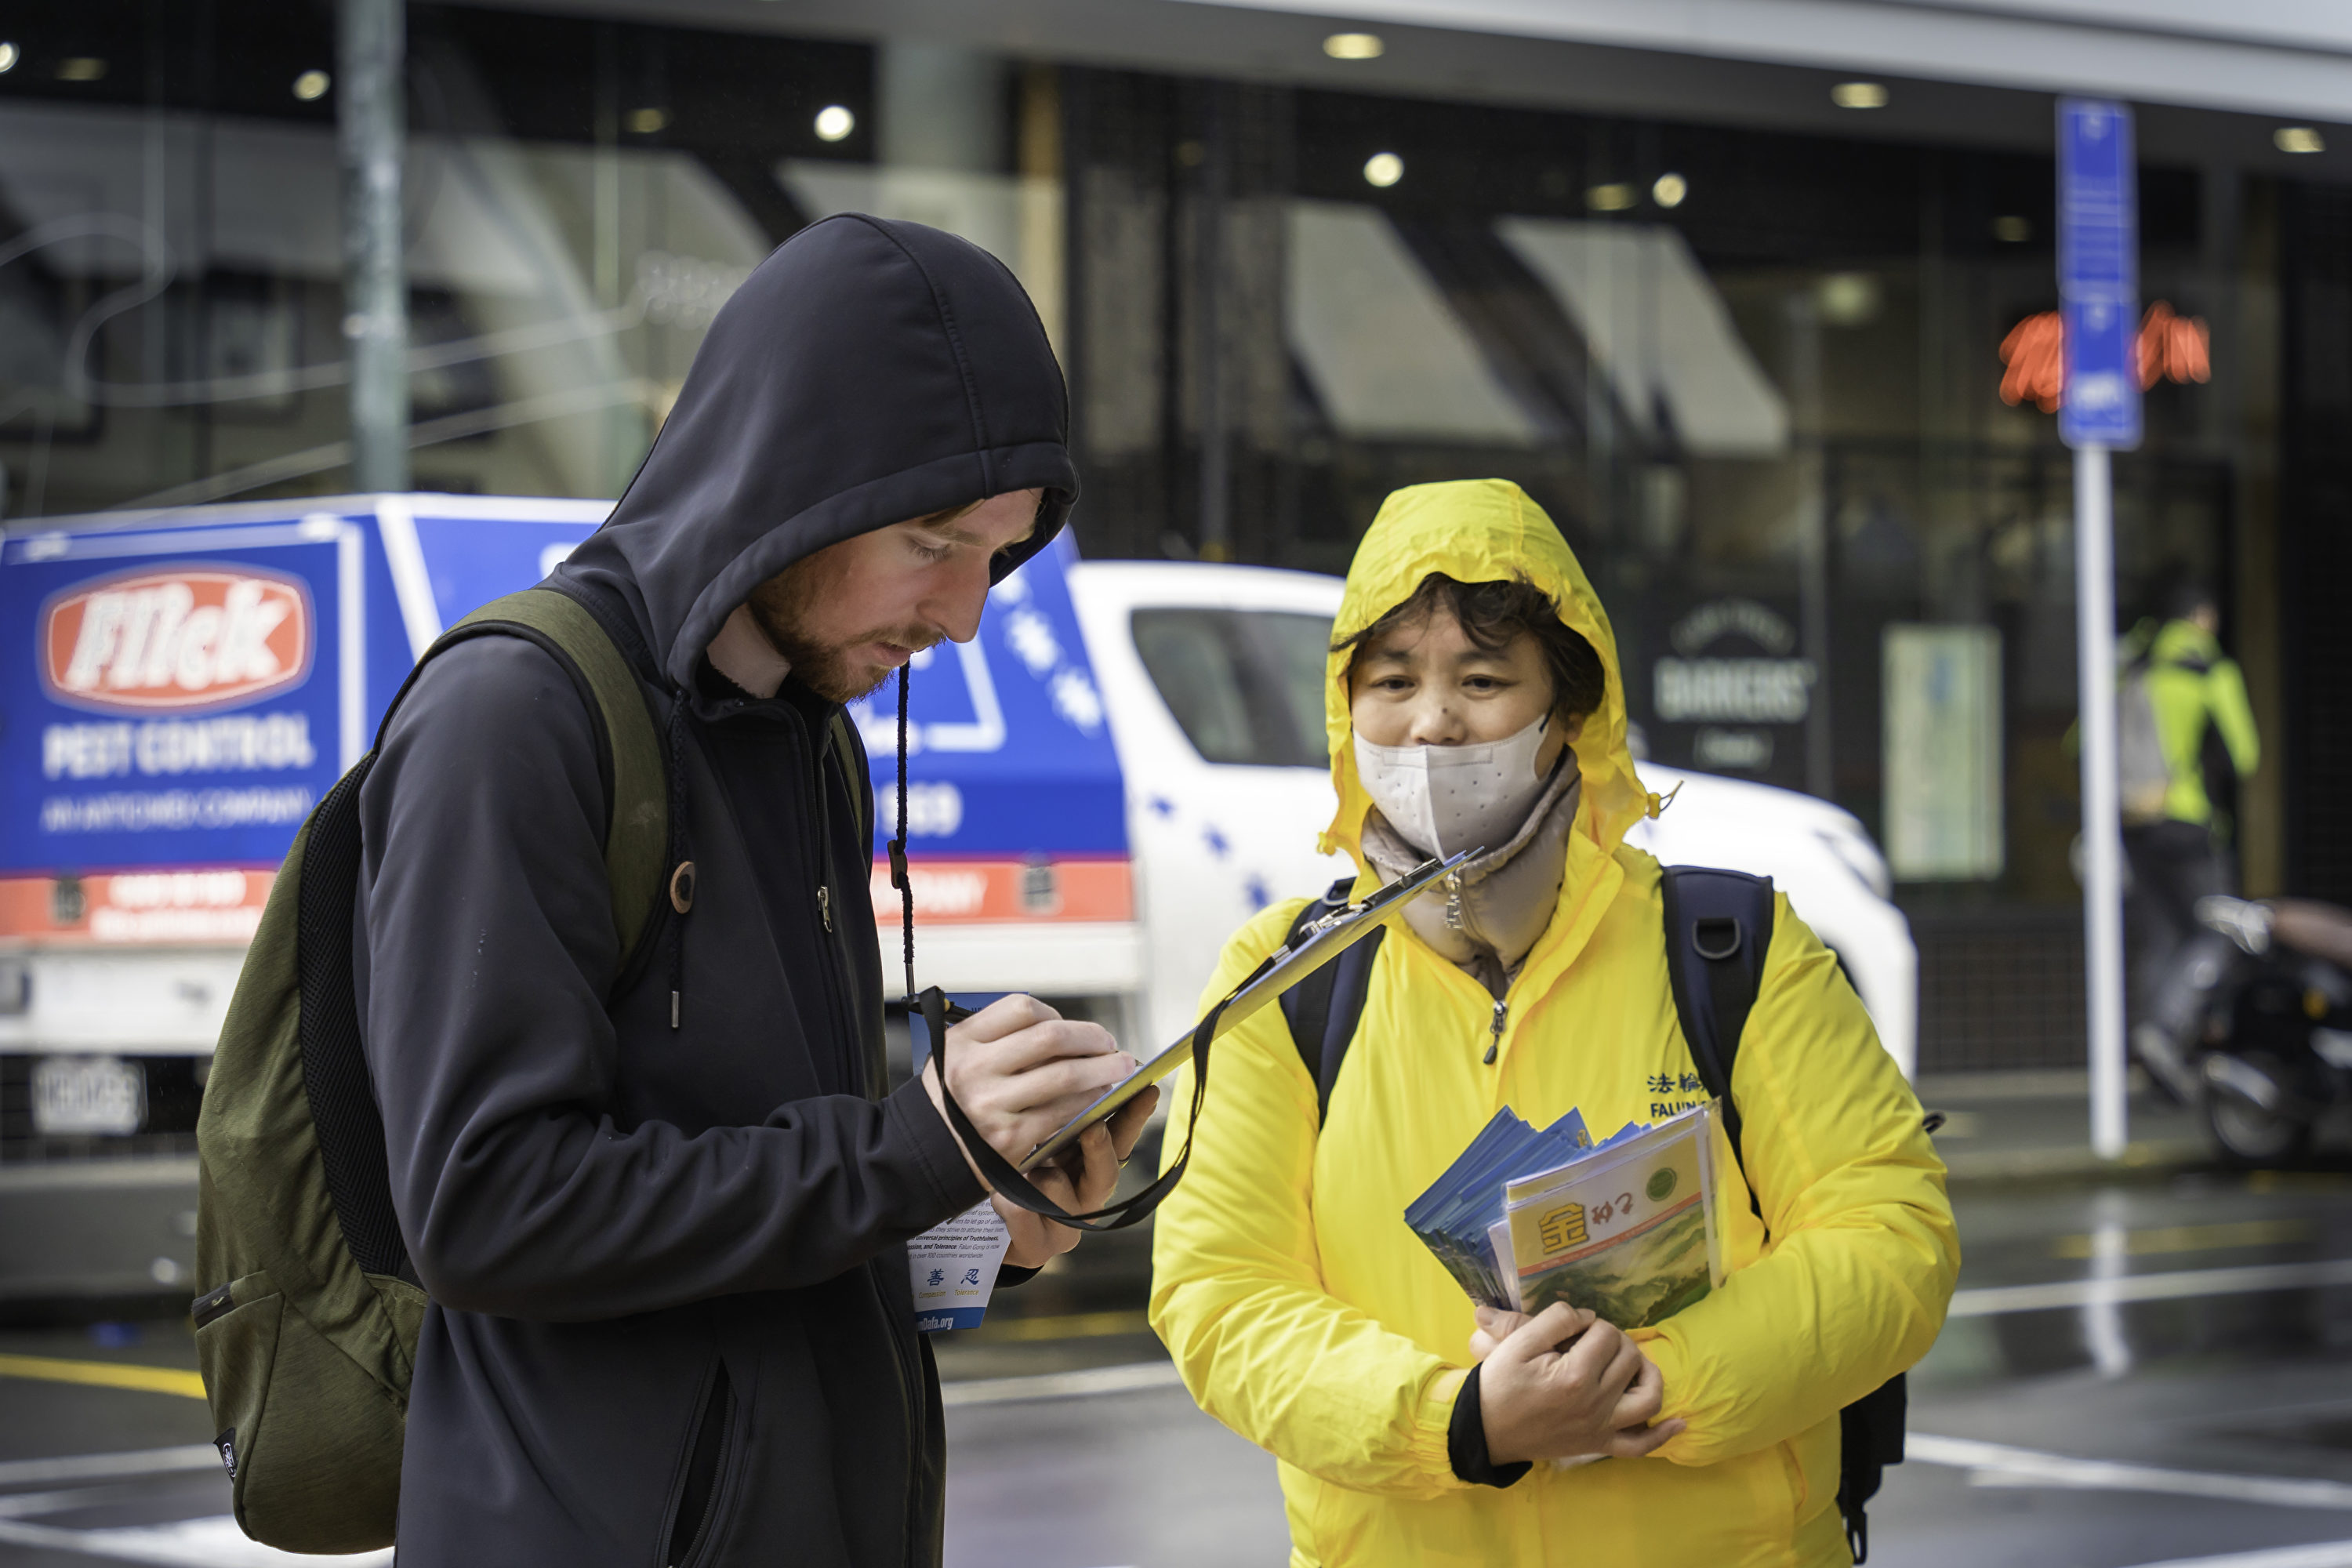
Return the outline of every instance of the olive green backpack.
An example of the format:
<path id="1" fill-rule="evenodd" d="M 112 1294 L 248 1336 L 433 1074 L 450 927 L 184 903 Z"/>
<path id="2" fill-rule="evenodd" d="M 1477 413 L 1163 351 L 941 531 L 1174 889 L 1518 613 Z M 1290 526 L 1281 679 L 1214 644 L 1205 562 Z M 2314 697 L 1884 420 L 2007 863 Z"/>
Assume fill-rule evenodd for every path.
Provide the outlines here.
<path id="1" fill-rule="evenodd" d="M 393 1542 L 412 1362 L 426 1305 L 394 1218 L 382 1123 L 363 1058 L 352 970 L 353 914 L 361 862 L 359 795 L 377 755 L 372 750 L 336 784 L 299 830 L 274 884 L 225 1021 L 198 1118 L 199 1184 L 195 1331 L 202 1373 L 238 1522 L 253 1540 L 299 1553 L 349 1553 Z M 664 752 L 635 675 L 610 635 L 583 605 L 553 590 L 536 587 L 492 603 L 450 629 L 424 657 L 479 635 L 519 636 L 550 649 L 572 672 L 605 738 L 613 802 L 604 855 L 621 952 L 631 954 L 652 921 L 669 848 Z"/>

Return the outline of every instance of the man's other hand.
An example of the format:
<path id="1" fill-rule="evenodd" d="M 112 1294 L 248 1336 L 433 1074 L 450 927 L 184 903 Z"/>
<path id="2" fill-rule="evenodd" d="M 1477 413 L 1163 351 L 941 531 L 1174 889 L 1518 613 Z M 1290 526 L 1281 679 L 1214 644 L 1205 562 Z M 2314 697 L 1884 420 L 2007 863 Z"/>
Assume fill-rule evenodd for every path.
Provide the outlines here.
<path id="1" fill-rule="evenodd" d="M 1491 1459 L 1496 1464 L 1588 1456 L 1644 1457 L 1685 1429 L 1679 1418 L 1650 1426 L 1663 1404 L 1663 1376 L 1633 1342 L 1590 1311 L 1556 1302 L 1534 1318 L 1480 1306 L 1470 1349 L 1480 1363 L 1480 1407 Z"/>
<path id="2" fill-rule="evenodd" d="M 958 1103 L 983 1139 L 1009 1162 L 1017 1164 L 1068 1121 L 1135 1070 L 1138 1065 L 1099 1025 L 1066 1020 L 1034 997 L 1011 994 L 949 1029 L 949 1081 Z M 1156 1088 L 1139 1094 L 1109 1121 L 1086 1132 L 1073 1150 L 1028 1173 L 1038 1191 L 1070 1213 L 1085 1213 L 1105 1203 L 1158 1098 Z M 1005 1261 L 1013 1267 L 1035 1268 L 1076 1246 L 1081 1232 L 1045 1220 L 995 1195 L 993 1204 L 1012 1237 Z M 935 1056 L 925 1068 L 925 1086 L 944 1117 Z"/>

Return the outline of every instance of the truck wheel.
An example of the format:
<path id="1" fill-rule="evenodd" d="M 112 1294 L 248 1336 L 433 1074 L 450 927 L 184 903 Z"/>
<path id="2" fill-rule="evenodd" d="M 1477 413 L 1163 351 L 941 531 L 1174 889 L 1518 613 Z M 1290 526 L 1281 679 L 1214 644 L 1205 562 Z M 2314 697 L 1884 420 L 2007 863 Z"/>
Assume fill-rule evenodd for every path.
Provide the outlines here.
<path id="1" fill-rule="evenodd" d="M 2246 1098 L 2209 1085 L 2204 1098 L 2205 1116 L 2222 1164 L 2240 1169 L 2282 1169 L 2300 1163 L 2308 1152 L 2313 1134 L 2309 1122 L 2261 1107 Z M 2252 1064 L 2268 1070 L 2276 1065 L 2264 1058 Z"/>

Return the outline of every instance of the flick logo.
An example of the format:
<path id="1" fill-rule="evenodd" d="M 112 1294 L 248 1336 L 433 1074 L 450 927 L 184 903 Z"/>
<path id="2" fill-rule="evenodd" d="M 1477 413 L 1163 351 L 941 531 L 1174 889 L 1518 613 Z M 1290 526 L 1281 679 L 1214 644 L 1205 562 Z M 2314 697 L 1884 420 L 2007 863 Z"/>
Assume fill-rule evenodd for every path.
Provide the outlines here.
<path id="1" fill-rule="evenodd" d="M 142 571 L 76 585 L 53 596 L 41 610 L 37 655 L 43 685 L 55 700 L 101 711 L 142 712 L 213 709 L 236 705 L 301 682 L 309 672 L 315 639 L 315 621 L 307 588 L 299 580 L 278 574 L 226 566 Z"/>

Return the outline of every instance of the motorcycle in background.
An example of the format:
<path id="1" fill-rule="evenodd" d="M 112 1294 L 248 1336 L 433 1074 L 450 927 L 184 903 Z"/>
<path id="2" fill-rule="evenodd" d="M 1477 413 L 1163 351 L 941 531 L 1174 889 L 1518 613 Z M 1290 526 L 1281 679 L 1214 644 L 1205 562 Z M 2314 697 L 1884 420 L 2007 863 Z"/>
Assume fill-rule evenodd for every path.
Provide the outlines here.
<path id="1" fill-rule="evenodd" d="M 2221 1160 L 2238 1167 L 2279 1168 L 2305 1158 L 2322 1122 L 2352 1101 L 2352 911 L 2314 900 L 2200 899 L 2195 913 L 2206 930 L 2186 944 L 2132 1039 L 2137 1053 L 2160 1088 L 2184 1104 L 2201 1104 Z"/>

